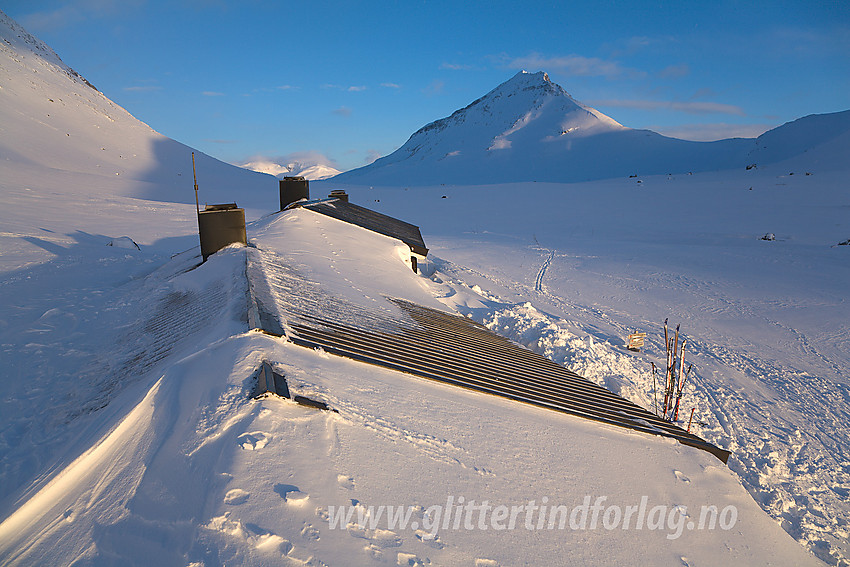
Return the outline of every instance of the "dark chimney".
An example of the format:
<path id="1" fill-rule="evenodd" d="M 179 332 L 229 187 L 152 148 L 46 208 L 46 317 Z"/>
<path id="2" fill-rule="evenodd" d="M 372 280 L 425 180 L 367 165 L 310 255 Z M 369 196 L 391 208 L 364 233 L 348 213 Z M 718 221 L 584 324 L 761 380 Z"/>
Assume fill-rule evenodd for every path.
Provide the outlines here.
<path id="1" fill-rule="evenodd" d="M 280 210 L 284 210 L 289 205 L 301 199 L 309 199 L 309 182 L 303 176 L 288 176 L 279 181 L 280 189 Z"/>
<path id="2" fill-rule="evenodd" d="M 233 243 L 247 244 L 246 229 L 244 209 L 238 208 L 235 203 L 207 205 L 204 211 L 199 212 L 198 217 L 201 250 L 203 261 L 219 250 Z"/>

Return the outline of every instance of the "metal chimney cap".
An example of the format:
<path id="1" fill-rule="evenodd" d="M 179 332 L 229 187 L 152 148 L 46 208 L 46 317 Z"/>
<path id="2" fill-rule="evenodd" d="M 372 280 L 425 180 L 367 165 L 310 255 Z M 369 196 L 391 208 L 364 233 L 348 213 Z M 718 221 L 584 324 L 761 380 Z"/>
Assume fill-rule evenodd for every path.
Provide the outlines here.
<path id="1" fill-rule="evenodd" d="M 301 176 L 284 176 L 283 180 L 303 181 L 305 181 L 305 177 Z"/>
<path id="2" fill-rule="evenodd" d="M 218 211 L 236 209 L 238 205 L 234 202 L 235 203 L 231 203 L 206 205 L 204 211 Z"/>

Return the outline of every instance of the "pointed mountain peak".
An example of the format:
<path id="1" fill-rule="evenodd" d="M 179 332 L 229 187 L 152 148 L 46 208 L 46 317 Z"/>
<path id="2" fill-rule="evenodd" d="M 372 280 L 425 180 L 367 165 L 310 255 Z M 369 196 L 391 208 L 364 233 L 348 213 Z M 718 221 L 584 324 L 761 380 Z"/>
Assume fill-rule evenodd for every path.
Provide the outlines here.
<path id="1" fill-rule="evenodd" d="M 533 90 L 538 89 L 550 94 L 564 94 L 569 96 L 564 89 L 551 81 L 547 73 L 542 71 L 534 73 L 530 73 L 526 70 L 522 70 L 493 90 Z"/>
<path id="2" fill-rule="evenodd" d="M 482 97 L 447 117 L 431 123 L 418 130 L 399 151 L 422 155 L 433 151 L 441 155 L 459 155 L 457 151 L 467 153 L 471 150 L 505 149 L 520 138 L 526 138 L 529 143 L 548 142 L 565 135 L 574 137 L 607 131 L 625 129 L 622 125 L 598 111 L 575 100 L 560 86 L 550 80 L 548 74 L 542 71 L 534 73 L 521 71 Z M 444 145 L 458 146 L 444 153 Z"/>

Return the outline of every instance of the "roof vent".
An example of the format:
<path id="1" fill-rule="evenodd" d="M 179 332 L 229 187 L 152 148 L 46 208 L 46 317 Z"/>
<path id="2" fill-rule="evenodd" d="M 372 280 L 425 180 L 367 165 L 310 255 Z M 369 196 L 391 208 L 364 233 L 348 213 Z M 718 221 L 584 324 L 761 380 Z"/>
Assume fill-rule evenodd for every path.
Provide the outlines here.
<path id="1" fill-rule="evenodd" d="M 329 198 L 335 198 L 345 202 L 349 202 L 349 197 L 344 190 L 332 190 L 329 195 Z"/>

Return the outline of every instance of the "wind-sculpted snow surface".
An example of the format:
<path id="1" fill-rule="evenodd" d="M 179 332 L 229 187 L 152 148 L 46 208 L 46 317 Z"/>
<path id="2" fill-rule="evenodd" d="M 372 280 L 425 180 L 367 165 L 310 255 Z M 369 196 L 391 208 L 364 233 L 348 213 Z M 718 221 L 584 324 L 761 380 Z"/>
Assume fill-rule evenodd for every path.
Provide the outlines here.
<path id="1" fill-rule="evenodd" d="M 5 317 L 1 351 L 4 366 L 3 403 L 4 426 L 0 432 L 0 501 L 7 512 L 12 506 L 10 499 L 42 468 L 48 466 L 75 435 L 79 435 L 112 400 L 146 376 L 164 367 L 165 359 L 189 351 L 205 337 L 245 326 L 246 285 L 244 281 L 244 263 L 227 266 L 227 258 L 219 258 L 199 271 L 189 271 L 201 261 L 194 252 L 182 255 L 144 278 L 139 276 L 162 260 L 154 255 L 121 251 L 103 246 L 78 249 L 69 257 L 19 272 L 4 280 L 0 313 L 14 313 L 14 318 Z"/>

